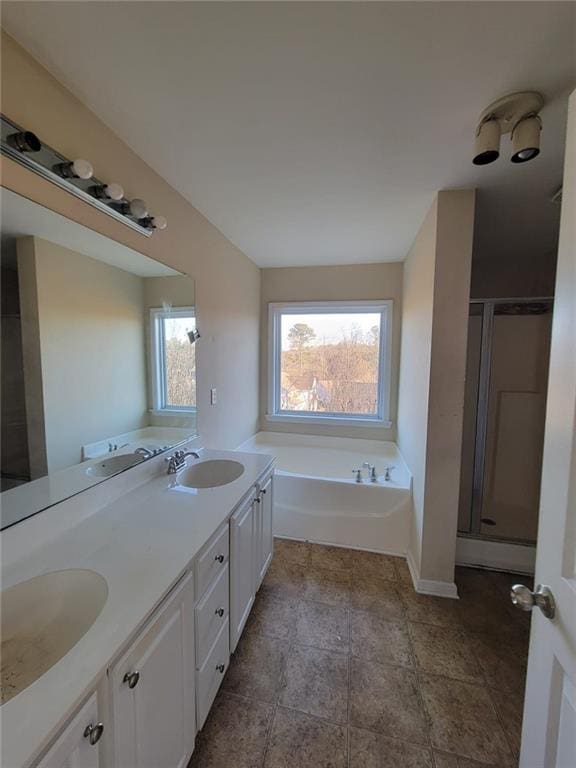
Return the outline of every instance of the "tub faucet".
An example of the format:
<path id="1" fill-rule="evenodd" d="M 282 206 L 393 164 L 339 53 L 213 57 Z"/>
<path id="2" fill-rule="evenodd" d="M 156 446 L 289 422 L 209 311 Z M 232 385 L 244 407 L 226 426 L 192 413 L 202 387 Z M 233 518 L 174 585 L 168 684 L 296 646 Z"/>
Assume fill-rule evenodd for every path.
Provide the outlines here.
<path id="1" fill-rule="evenodd" d="M 359 469 L 355 469 L 351 471 L 355 476 L 355 482 L 358 483 L 362 483 L 362 471 L 359 467 Z"/>
<path id="2" fill-rule="evenodd" d="M 167 474 L 176 474 L 181 468 L 185 466 L 187 457 L 192 456 L 197 459 L 201 458 L 196 451 L 190 451 L 176 450 L 173 456 L 166 458 L 168 465 Z"/>
<path id="3" fill-rule="evenodd" d="M 363 462 L 362 468 L 366 468 L 368 471 L 370 482 L 375 483 L 377 482 L 377 475 L 375 466 L 370 464 L 369 462 Z"/>
<path id="4" fill-rule="evenodd" d="M 385 481 L 391 481 L 391 472 L 395 467 L 391 465 L 385 467 L 385 471 L 384 478 Z"/>

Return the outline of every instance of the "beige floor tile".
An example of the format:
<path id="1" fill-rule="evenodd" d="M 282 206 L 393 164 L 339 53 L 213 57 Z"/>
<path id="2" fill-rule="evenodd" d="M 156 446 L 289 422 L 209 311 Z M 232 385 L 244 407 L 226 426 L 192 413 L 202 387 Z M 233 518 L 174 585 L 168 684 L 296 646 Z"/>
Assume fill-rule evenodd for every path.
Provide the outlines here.
<path id="1" fill-rule="evenodd" d="M 307 565 L 310 560 L 310 552 L 309 545 L 305 542 L 293 540 L 274 538 L 274 560 L 277 561 L 281 560 L 285 562 Z"/>
<path id="2" fill-rule="evenodd" d="M 296 642 L 302 645 L 314 646 L 321 649 L 348 652 L 349 648 L 349 613 L 348 608 L 314 602 L 301 601 L 298 606 L 296 626 Z"/>
<path id="3" fill-rule="evenodd" d="M 458 627 L 440 627 L 434 625 L 410 622 L 408 626 L 415 656 L 418 667 L 424 671 L 469 682 L 483 684 L 484 678 L 474 653 L 472 645 L 466 633 Z"/>
<path id="4" fill-rule="evenodd" d="M 350 759 L 349 768 L 435 768 L 430 750 L 424 747 L 418 746 L 405 741 L 388 738 L 380 734 L 352 727 L 350 731 Z"/>
<path id="5" fill-rule="evenodd" d="M 350 614 L 350 626 L 351 650 L 353 655 L 366 660 L 373 660 L 383 663 L 408 667 L 413 665 L 410 640 L 406 624 L 401 621 L 391 621 L 379 614 L 352 610 Z"/>
<path id="6" fill-rule="evenodd" d="M 221 691 L 217 697 L 202 731 L 197 738 L 196 747 L 189 768 L 258 768 L 262 765 L 273 709 L 271 705 L 239 698 Z"/>
<path id="7" fill-rule="evenodd" d="M 430 734 L 433 746 L 437 749 L 489 764 L 493 763 L 502 767 L 511 765 L 512 757 L 504 732 L 501 727 L 487 689 L 481 686 L 432 675 L 421 675 L 421 689 L 430 724 Z"/>
<path id="8" fill-rule="evenodd" d="M 519 757 L 522 727 L 524 699 L 523 691 L 504 695 L 500 692 L 491 690 L 490 694 L 498 715 L 507 737 L 510 746 L 515 756 Z"/>
<path id="9" fill-rule="evenodd" d="M 304 585 L 304 566 L 300 564 L 274 558 L 267 572 L 262 585 L 264 590 L 292 597 L 301 597 Z"/>
<path id="10" fill-rule="evenodd" d="M 272 637 L 289 640 L 294 636 L 298 609 L 298 603 L 295 599 L 273 591 L 261 590 L 256 597 L 246 628 L 246 632 L 265 635 Z"/>
<path id="11" fill-rule="evenodd" d="M 346 728 L 320 720 L 307 714 L 279 707 L 275 716 L 269 745 L 263 768 L 346 768 L 347 760 Z"/>
<path id="12" fill-rule="evenodd" d="M 353 571 L 355 575 L 366 577 L 370 577 L 392 581 L 396 581 L 398 577 L 394 561 L 394 557 L 377 553 L 358 551 L 353 550 Z"/>
<path id="13" fill-rule="evenodd" d="M 350 720 L 351 725 L 385 734 L 389 737 L 401 739 L 424 745 L 428 743 L 427 726 L 418 691 L 417 679 L 414 673 L 408 669 L 352 658 L 351 665 Z"/>
<path id="14" fill-rule="evenodd" d="M 261 701 L 270 702 L 276 700 L 281 688 L 289 647 L 289 641 L 250 633 L 245 633 L 241 639 L 222 684 L 223 689 L 233 693 L 249 697 Z"/>
<path id="15" fill-rule="evenodd" d="M 343 725 L 347 719 L 348 675 L 348 657 L 344 654 L 307 647 L 293 646 L 287 659 L 284 687 L 280 700 L 281 705 Z"/>
<path id="16" fill-rule="evenodd" d="M 304 587 L 301 595 L 303 599 L 307 600 L 348 607 L 350 602 L 350 593 L 351 575 L 349 572 L 338 570 L 331 570 L 314 566 L 309 566 L 304 573 Z"/>
<path id="17" fill-rule="evenodd" d="M 404 584 L 400 584 L 399 594 L 405 608 L 407 618 L 409 621 L 433 624 L 440 626 L 453 626 L 458 623 L 456 610 L 456 606 L 459 601 L 448 598 L 443 598 L 424 595 L 417 593 L 411 585 Z"/>
<path id="18" fill-rule="evenodd" d="M 412 577 L 406 560 L 404 557 L 395 557 L 393 561 L 397 576 L 397 580 L 411 586 L 413 585 Z"/>
<path id="19" fill-rule="evenodd" d="M 521 617 L 510 616 L 509 610 L 506 600 L 495 592 L 496 597 L 486 594 L 482 596 L 478 596 L 473 599 L 464 595 L 461 600 L 456 601 L 457 620 L 470 632 L 489 634 L 500 636 L 504 627 L 513 632 L 514 628 L 520 633 L 526 633 L 528 628 Z"/>
<path id="20" fill-rule="evenodd" d="M 527 661 L 527 645 L 522 638 L 504 633 L 500 635 L 469 633 L 470 641 L 477 660 L 484 674 L 488 686 L 503 693 L 523 693 L 525 685 Z"/>
<path id="21" fill-rule="evenodd" d="M 500 768 L 500 766 L 493 764 L 480 763 L 474 760 L 451 754 L 434 751 L 433 752 L 435 763 L 435 768 Z"/>
<path id="22" fill-rule="evenodd" d="M 354 551 L 346 548 L 327 545 L 314 544 L 310 544 L 310 563 L 314 566 L 335 570 L 342 570 L 351 571 L 354 558 Z"/>
<path id="23" fill-rule="evenodd" d="M 367 576 L 354 575 L 351 583 L 350 604 L 353 609 L 376 613 L 389 620 L 400 621 L 405 620 L 405 609 L 394 582 Z"/>

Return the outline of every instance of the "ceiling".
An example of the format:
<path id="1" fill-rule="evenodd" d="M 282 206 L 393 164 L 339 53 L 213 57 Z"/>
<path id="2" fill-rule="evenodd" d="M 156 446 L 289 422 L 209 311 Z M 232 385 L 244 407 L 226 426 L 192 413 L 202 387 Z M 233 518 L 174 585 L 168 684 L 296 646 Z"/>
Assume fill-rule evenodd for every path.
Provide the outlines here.
<path id="1" fill-rule="evenodd" d="M 488 250 L 505 241 L 516 249 L 554 249 L 559 208 L 548 201 L 561 181 L 567 95 L 575 83 L 575 3 L 559 2 L 308 2 L 204 2 L 3 2 L 3 26 L 175 188 L 260 266 L 343 264 L 403 260 L 437 189 L 478 186 L 487 230 L 481 246 Z M 538 89 L 545 97 L 541 156 L 527 165 L 512 166 L 507 136 L 499 162 L 483 168 L 471 164 L 476 117 L 488 103 L 506 93 L 524 89 Z"/>

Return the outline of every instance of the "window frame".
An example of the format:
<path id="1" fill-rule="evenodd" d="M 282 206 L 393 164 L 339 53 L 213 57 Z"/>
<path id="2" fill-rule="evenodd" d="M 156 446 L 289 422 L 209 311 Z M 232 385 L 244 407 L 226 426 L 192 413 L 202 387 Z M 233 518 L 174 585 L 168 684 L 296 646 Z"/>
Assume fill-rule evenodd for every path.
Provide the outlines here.
<path id="1" fill-rule="evenodd" d="M 363 427 L 391 427 L 390 413 L 393 299 L 372 301 L 337 301 L 268 303 L 268 386 L 267 421 L 312 424 L 351 425 Z M 357 414 L 314 412 L 300 412 L 288 411 L 280 409 L 281 385 L 281 316 L 289 314 L 340 314 L 345 312 L 380 314 L 379 362 L 378 369 L 378 405 L 376 414 Z"/>
<path id="2" fill-rule="evenodd" d="M 163 308 L 150 308 L 150 350 L 152 393 L 153 400 L 151 412 L 161 414 L 172 413 L 184 414 L 197 413 L 197 406 L 178 406 L 166 404 L 167 392 L 165 361 L 165 338 L 162 320 L 180 317 L 192 317 L 196 320 L 195 307 L 176 307 L 168 310 Z"/>

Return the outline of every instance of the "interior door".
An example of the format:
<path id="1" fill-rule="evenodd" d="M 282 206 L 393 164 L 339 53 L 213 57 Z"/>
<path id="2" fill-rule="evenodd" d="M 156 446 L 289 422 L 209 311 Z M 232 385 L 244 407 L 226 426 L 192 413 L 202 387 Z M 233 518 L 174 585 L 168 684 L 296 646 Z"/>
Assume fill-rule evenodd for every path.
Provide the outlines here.
<path id="1" fill-rule="evenodd" d="M 554 618 L 547 618 L 541 610 L 533 610 L 520 764 L 521 768 L 573 768 L 576 764 L 576 421 L 576 202 L 576 90 L 570 99 L 557 276 L 552 336 L 536 565 L 536 584 L 548 586 L 556 603 Z M 525 607 L 537 601 L 546 610 L 547 602 L 544 596 L 526 594 Z"/>

